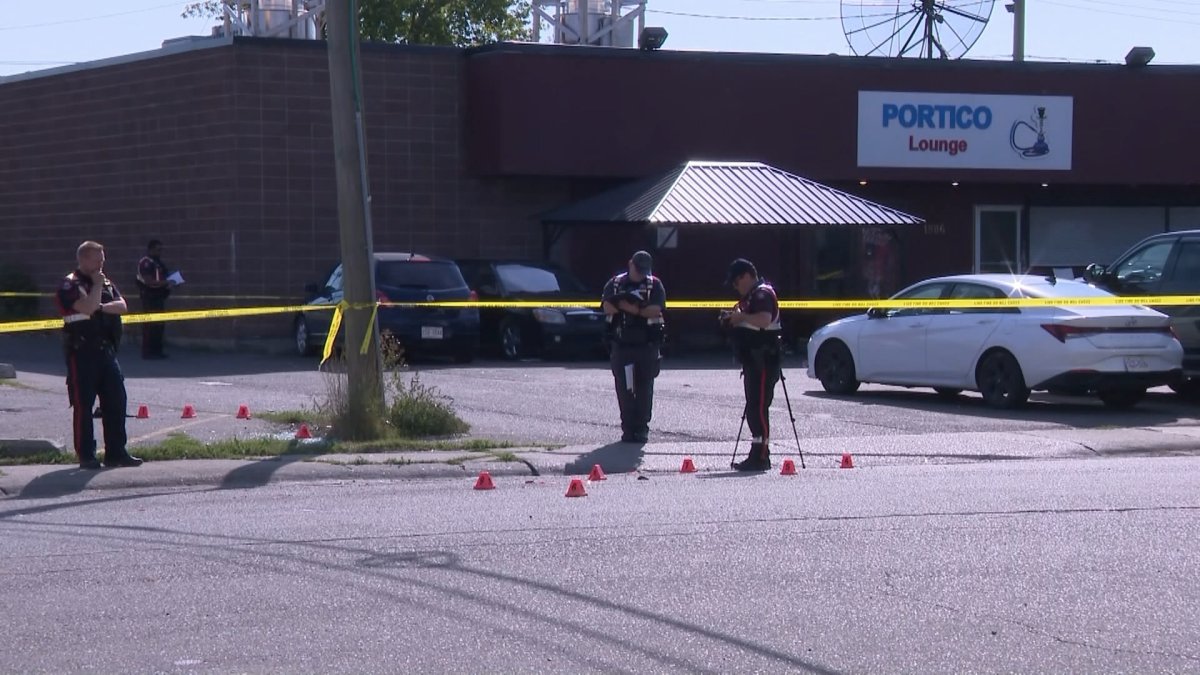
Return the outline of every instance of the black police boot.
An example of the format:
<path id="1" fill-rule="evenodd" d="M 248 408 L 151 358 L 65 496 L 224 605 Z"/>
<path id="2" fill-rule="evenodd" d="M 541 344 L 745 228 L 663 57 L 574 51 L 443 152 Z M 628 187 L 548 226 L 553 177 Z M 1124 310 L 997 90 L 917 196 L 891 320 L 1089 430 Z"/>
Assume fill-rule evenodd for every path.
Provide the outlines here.
<path id="1" fill-rule="evenodd" d="M 110 456 L 106 451 L 103 465 L 108 468 L 129 467 L 136 467 L 142 465 L 143 460 L 131 455 L 128 452 L 116 453 Z"/>
<path id="2" fill-rule="evenodd" d="M 81 459 L 79 465 L 80 469 L 89 470 L 98 470 L 102 468 L 101 462 L 96 457 L 92 456 L 93 457 L 86 457 Z"/>
<path id="3" fill-rule="evenodd" d="M 769 458 L 769 451 L 764 443 L 754 442 L 751 446 L 748 456 L 744 461 L 735 464 L 734 467 L 737 471 L 750 472 L 760 472 L 769 470 L 771 466 Z"/>

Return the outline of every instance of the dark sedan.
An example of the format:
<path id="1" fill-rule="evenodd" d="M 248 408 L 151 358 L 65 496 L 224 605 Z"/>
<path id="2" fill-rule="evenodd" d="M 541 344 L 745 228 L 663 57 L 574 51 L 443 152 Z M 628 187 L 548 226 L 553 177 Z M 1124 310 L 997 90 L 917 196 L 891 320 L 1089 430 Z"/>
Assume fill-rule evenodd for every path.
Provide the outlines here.
<path id="1" fill-rule="evenodd" d="M 603 353 L 604 316 L 599 307 L 599 290 L 589 289 L 571 273 L 552 263 L 514 260 L 461 260 L 456 261 L 467 281 L 482 301 L 493 300 L 538 301 L 581 300 L 580 306 L 567 308 L 484 308 L 480 310 L 481 344 L 492 348 L 509 360 L 533 356 L 595 356 Z"/>

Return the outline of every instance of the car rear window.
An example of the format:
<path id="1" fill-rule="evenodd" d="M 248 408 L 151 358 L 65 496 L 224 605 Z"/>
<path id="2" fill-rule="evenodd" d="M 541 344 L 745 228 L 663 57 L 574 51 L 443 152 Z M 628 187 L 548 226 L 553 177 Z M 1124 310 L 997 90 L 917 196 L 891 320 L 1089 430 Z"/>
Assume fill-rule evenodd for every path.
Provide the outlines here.
<path id="1" fill-rule="evenodd" d="M 400 288 L 417 288 L 429 290 L 440 290 L 464 288 L 466 284 L 459 269 L 454 263 L 439 261 L 384 261 L 376 264 L 377 285 Z"/>
<path id="2" fill-rule="evenodd" d="M 582 283 L 567 274 L 557 271 L 528 265 L 514 264 L 499 264 L 497 268 L 498 275 L 506 288 L 511 292 L 518 293 L 578 293 L 585 292 Z"/>

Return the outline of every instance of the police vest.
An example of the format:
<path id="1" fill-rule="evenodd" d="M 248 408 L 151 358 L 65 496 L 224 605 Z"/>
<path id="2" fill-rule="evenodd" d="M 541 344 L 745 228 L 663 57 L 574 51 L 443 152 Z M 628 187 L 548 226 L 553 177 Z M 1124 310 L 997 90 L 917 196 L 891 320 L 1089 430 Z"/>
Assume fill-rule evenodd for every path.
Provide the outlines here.
<path id="1" fill-rule="evenodd" d="M 665 323 L 662 317 L 649 318 L 633 315 L 623 311 L 606 317 L 610 335 L 617 343 L 633 345 L 663 342 Z M 647 306 L 656 278 L 648 274 L 640 283 L 629 280 L 627 273 L 622 273 L 612 279 L 615 292 L 615 300 L 619 301 L 624 296 L 637 295 L 629 301 L 637 300 L 640 307 Z"/>
<path id="2" fill-rule="evenodd" d="M 778 301 L 776 297 L 776 305 L 771 322 L 765 329 L 743 322 L 733 328 L 733 342 L 739 351 L 767 348 L 777 348 L 782 331 Z M 738 303 L 737 307 L 744 313 L 750 313 L 750 301 L 754 294 L 761 289 L 766 289 L 775 297 L 775 292 L 772 286 L 765 282 L 760 282 L 747 293 Z"/>
<path id="3" fill-rule="evenodd" d="M 97 347 L 109 345 L 115 348 L 119 347 L 123 331 L 123 324 L 119 314 L 107 314 L 98 309 L 91 315 L 76 313 L 64 306 L 63 323 L 63 333 L 69 347 L 76 348 L 87 346 Z M 78 300 L 86 297 L 85 282 L 73 272 L 67 276 L 65 283 L 73 283 L 80 293 Z M 101 292 L 101 303 L 113 302 L 118 296 L 111 282 L 106 282 Z"/>

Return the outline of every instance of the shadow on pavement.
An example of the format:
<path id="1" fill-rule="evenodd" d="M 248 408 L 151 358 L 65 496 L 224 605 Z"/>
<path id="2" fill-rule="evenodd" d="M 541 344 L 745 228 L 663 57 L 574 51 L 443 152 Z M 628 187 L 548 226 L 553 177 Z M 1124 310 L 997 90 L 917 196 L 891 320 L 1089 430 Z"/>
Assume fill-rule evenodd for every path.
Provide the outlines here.
<path id="1" fill-rule="evenodd" d="M 1126 410 L 1114 410 L 1106 408 L 1095 398 L 1034 393 L 1026 406 L 1012 410 L 1003 410 L 989 407 L 978 395 L 962 395 L 946 400 L 931 390 L 915 388 L 911 390 L 866 390 L 847 396 L 830 394 L 819 390 L 809 390 L 798 395 L 818 399 L 866 405 L 884 405 L 895 408 L 995 419 L 1053 423 L 1082 429 L 1121 426 L 1138 427 L 1170 424 L 1184 417 L 1183 410 L 1187 404 L 1173 397 L 1150 394 L 1139 406 Z"/>
<path id="2" fill-rule="evenodd" d="M 645 454 L 644 445 L 640 444 L 618 442 L 605 445 L 578 457 L 564 467 L 564 474 L 569 475 L 588 474 L 595 464 L 599 464 L 605 473 L 629 473 L 635 471 L 640 465 Z"/>
<path id="3" fill-rule="evenodd" d="M 101 471 L 95 470 L 83 470 L 76 467 L 70 467 L 48 473 L 38 476 L 25 485 L 14 498 L 25 499 L 50 498 L 76 494 L 84 490 L 87 486 Z"/>
<path id="4" fill-rule="evenodd" d="M 310 453 L 297 452 L 260 460 L 245 465 L 229 472 L 223 479 L 218 489 L 251 489 L 266 486 L 276 472 L 286 465 L 316 456 Z"/>

